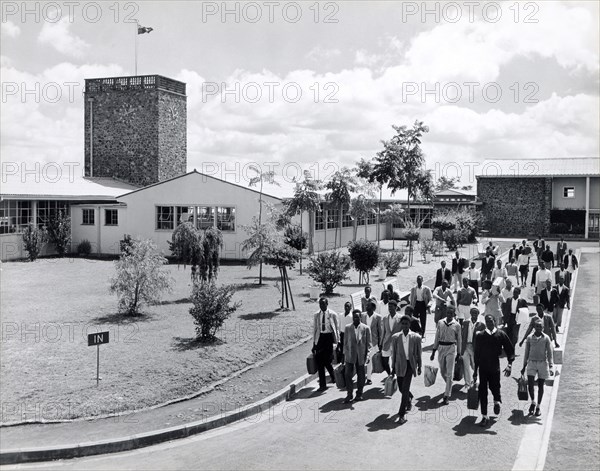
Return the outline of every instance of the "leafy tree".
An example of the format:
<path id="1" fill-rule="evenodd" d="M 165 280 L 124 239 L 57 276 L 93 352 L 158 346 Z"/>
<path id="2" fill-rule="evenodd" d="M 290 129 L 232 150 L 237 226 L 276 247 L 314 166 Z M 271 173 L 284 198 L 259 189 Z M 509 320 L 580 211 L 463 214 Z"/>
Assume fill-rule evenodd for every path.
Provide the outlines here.
<path id="1" fill-rule="evenodd" d="M 284 231 L 284 243 L 289 246 L 299 251 L 305 249 L 307 245 L 307 234 L 301 230 L 300 226 L 296 225 L 291 225 L 286 227 Z"/>
<path id="2" fill-rule="evenodd" d="M 71 220 L 70 216 L 61 210 L 53 217 L 49 219 L 47 228 L 48 234 L 48 241 L 54 245 L 57 253 L 62 258 L 70 247 L 71 239 Z"/>
<path id="3" fill-rule="evenodd" d="M 337 251 L 323 252 L 312 258 L 307 270 L 310 277 L 317 283 L 321 284 L 325 294 L 332 294 L 336 286 L 340 284 L 345 280 L 349 279 L 347 273 L 351 267 L 351 261 L 349 257 Z"/>
<path id="4" fill-rule="evenodd" d="M 381 213 L 382 219 L 387 222 L 390 222 L 392 226 L 392 230 L 393 250 L 395 250 L 394 224 L 399 223 L 403 221 L 405 217 L 405 212 L 401 204 L 391 204 L 386 210 Z"/>
<path id="5" fill-rule="evenodd" d="M 330 180 L 325 184 L 325 188 L 329 190 L 326 196 L 326 200 L 329 201 L 332 206 L 339 208 L 338 221 L 335 228 L 335 240 L 334 247 L 337 247 L 337 238 L 338 228 L 340 228 L 340 237 L 341 235 L 341 231 L 343 215 L 343 207 L 349 205 L 351 200 L 351 192 L 355 192 L 357 187 L 357 180 L 349 169 L 344 167 L 333 174 Z"/>
<path id="6" fill-rule="evenodd" d="M 197 265 L 199 261 L 200 253 L 200 247 L 199 232 L 194 226 L 192 222 L 185 222 L 178 225 L 172 233 L 171 241 L 168 241 L 169 248 L 172 253 L 173 257 L 177 260 L 178 264 L 183 264 L 185 268 L 188 264 Z M 131 241 L 131 236 L 128 236 Z"/>
<path id="7" fill-rule="evenodd" d="M 252 165 L 249 168 L 257 174 L 249 180 L 249 186 L 252 187 L 259 184 L 259 209 L 258 226 L 262 226 L 263 192 L 263 186 L 264 182 L 280 186 L 279 183 L 274 180 L 275 173 L 272 171 L 264 172 L 256 166 Z M 260 245 L 258 248 L 258 252 L 262 254 L 265 250 L 264 244 L 265 240 L 259 236 L 256 240 Z M 262 285 L 262 266 L 263 262 L 262 255 L 259 259 L 259 285 Z M 262 229 L 257 232 L 264 233 Z"/>
<path id="8" fill-rule="evenodd" d="M 163 269 L 163 265 L 167 264 L 167 259 L 161 255 L 151 240 L 144 240 L 134 239 L 130 251 L 122 253 L 119 259 L 115 263 L 116 275 L 111 279 L 110 294 L 117 294 L 119 301 L 119 311 L 129 315 L 138 315 L 141 307 L 144 304 L 154 304 L 159 301 L 163 292 L 170 292 L 174 281 L 167 271 Z"/>
<path id="9" fill-rule="evenodd" d="M 265 263 L 276 267 L 280 270 L 281 291 L 282 297 L 280 303 L 281 309 L 289 310 L 290 299 L 294 311 L 295 307 L 287 270 L 289 268 L 293 268 L 295 264 L 300 258 L 300 254 L 298 250 L 286 244 L 281 243 L 277 243 L 270 246 L 267 254 L 265 258 Z M 306 239 L 304 239 L 304 244 L 306 244 Z"/>
<path id="10" fill-rule="evenodd" d="M 349 256 L 353 262 L 356 269 L 359 273 L 359 284 L 363 282 L 369 284 L 369 272 L 376 268 L 379 262 L 379 248 L 376 243 L 363 239 L 356 241 L 352 241 L 348 243 Z"/>
<path id="11" fill-rule="evenodd" d="M 27 251 L 29 260 L 33 262 L 38 258 L 47 239 L 47 231 L 43 228 L 39 228 L 34 224 L 28 224 L 22 235 L 22 238 L 25 250 Z"/>
<path id="12" fill-rule="evenodd" d="M 217 287 L 214 281 L 203 284 L 194 284 L 192 291 L 191 299 L 193 306 L 189 311 L 194 319 L 197 339 L 206 342 L 210 342 L 215 340 L 217 331 L 221 328 L 226 319 L 242 305 L 240 301 L 231 304 L 231 299 L 235 291 L 235 286 L 231 285 L 225 285 Z"/>
<path id="13" fill-rule="evenodd" d="M 253 217 L 250 225 L 241 226 L 249 237 L 241 243 L 242 250 L 251 252 L 247 260 L 247 267 L 250 269 L 258 265 L 261 267 L 259 271 L 259 285 L 262 285 L 262 265 L 270 247 L 276 237 L 276 231 L 272 222 L 268 221 L 262 225 L 257 217 Z"/>
<path id="14" fill-rule="evenodd" d="M 321 187 L 321 182 L 313 179 L 309 171 L 304 171 L 304 180 L 298 184 L 295 190 L 293 198 L 286 202 L 287 211 L 291 216 L 299 214 L 302 216 L 302 212 L 308 212 L 309 215 L 308 248 L 309 255 L 312 255 L 314 251 L 314 216 L 316 212 L 320 211 L 320 206 L 321 198 L 318 191 Z M 303 219 L 301 216 L 300 223 L 301 230 L 303 229 L 302 224 Z"/>
<path id="15" fill-rule="evenodd" d="M 358 222 L 360 218 L 365 218 L 365 237 L 367 237 L 367 219 L 371 213 L 372 214 L 376 212 L 372 200 L 368 198 L 363 194 L 351 199 L 348 211 L 353 220 L 353 241 L 356 241 L 358 226 Z"/>
<path id="16" fill-rule="evenodd" d="M 435 184 L 434 189 L 436 193 L 442 191 L 449 189 L 456 189 L 458 181 L 459 181 L 458 177 L 453 178 L 442 175 L 438 179 Z"/>
<path id="17" fill-rule="evenodd" d="M 220 265 L 220 251 L 223 246 L 223 238 L 222 233 L 218 228 L 210 227 L 206 229 L 199 231 L 200 251 L 200 256 L 198 262 L 198 275 L 201 283 L 210 282 L 217 278 Z"/>
<path id="18" fill-rule="evenodd" d="M 172 254 L 177 261 L 185 266 L 189 264 L 194 265 L 198 265 L 198 273 L 200 281 L 204 283 L 217 277 L 220 264 L 220 251 L 223 245 L 223 239 L 221 231 L 213 226 L 203 230 L 196 229 L 192 222 L 185 222 L 177 226 L 172 235 L 172 240 L 168 242 Z"/>

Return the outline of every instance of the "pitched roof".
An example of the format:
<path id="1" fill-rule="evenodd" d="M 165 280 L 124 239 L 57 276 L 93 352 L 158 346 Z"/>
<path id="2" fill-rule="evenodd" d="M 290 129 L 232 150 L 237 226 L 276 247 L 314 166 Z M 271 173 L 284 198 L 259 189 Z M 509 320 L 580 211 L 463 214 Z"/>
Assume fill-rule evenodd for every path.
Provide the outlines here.
<path id="1" fill-rule="evenodd" d="M 0 189 L 0 198 L 5 199 L 22 199 L 26 200 L 45 199 L 87 201 L 100 200 L 115 201 L 119 194 L 138 188 L 134 185 L 110 178 L 100 177 L 83 177 L 66 173 L 54 175 L 47 175 L 39 174 L 25 174 L 3 175 L 2 183 Z"/>
<path id="2" fill-rule="evenodd" d="M 475 174 L 477 178 L 515 177 L 535 177 L 600 176 L 600 157 L 565 157 L 563 158 L 527 159 L 489 159 L 474 167 Z"/>

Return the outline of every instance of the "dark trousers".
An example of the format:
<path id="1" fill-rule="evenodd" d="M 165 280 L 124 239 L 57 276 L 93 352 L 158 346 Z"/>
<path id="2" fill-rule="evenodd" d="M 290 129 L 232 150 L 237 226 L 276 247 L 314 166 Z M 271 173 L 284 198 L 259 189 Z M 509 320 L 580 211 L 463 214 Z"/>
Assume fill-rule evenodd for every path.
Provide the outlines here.
<path id="1" fill-rule="evenodd" d="M 345 364 L 345 369 L 346 389 L 348 397 L 352 397 L 353 393 L 353 382 L 352 378 L 356 369 L 357 376 L 357 396 L 362 396 L 363 391 L 365 383 L 365 365 L 359 365 L 358 362 L 354 364 L 347 362 Z"/>
<path id="2" fill-rule="evenodd" d="M 398 388 L 401 394 L 401 402 L 399 410 L 399 416 L 404 417 L 406 413 L 407 406 L 412 397 L 410 392 L 410 388 L 413 376 L 413 371 L 409 362 L 407 360 L 407 367 L 406 371 L 405 376 L 402 377 L 398 376 L 397 379 L 398 384 Z"/>
<path id="3" fill-rule="evenodd" d="M 517 344 L 520 327 L 520 324 L 516 324 L 516 314 L 509 314 L 508 319 L 506 323 L 506 332 L 514 347 Z"/>
<path id="4" fill-rule="evenodd" d="M 421 336 L 425 336 L 427 316 L 427 307 L 425 301 L 416 301 L 414 309 L 414 316 L 420 320 L 421 330 Z"/>
<path id="5" fill-rule="evenodd" d="M 389 358 L 391 357 L 386 357 L 382 356 L 381 358 L 383 367 L 385 372 L 389 375 L 391 374 L 391 370 L 389 364 Z"/>
<path id="6" fill-rule="evenodd" d="M 325 373 L 326 368 L 333 380 L 334 378 L 334 371 L 332 366 L 334 337 L 333 333 L 321 333 L 316 347 L 316 351 L 315 360 L 316 360 L 319 378 L 319 386 L 322 388 L 326 387 L 327 383 Z"/>
<path id="7" fill-rule="evenodd" d="M 343 351 L 344 339 L 344 333 L 340 331 L 340 341 L 337 348 L 338 353 L 338 357 L 337 362 L 343 364 L 344 362 L 344 355 Z"/>
<path id="8" fill-rule="evenodd" d="M 490 371 L 480 369 L 479 374 L 480 383 L 479 386 L 479 396 L 482 415 L 487 416 L 488 396 L 488 386 L 492 393 L 495 402 L 496 401 L 501 402 L 500 385 L 500 370 Z"/>
<path id="9" fill-rule="evenodd" d="M 477 301 L 479 304 L 479 281 L 477 280 L 469 280 L 469 286 L 473 288 L 475 291 L 477 295 Z"/>

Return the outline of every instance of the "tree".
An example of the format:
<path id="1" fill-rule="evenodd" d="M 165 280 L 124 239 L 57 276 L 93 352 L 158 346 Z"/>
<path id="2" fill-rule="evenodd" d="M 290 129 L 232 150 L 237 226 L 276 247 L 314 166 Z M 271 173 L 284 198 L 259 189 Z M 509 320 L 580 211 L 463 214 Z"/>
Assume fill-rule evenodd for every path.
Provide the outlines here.
<path id="1" fill-rule="evenodd" d="M 270 246 L 267 254 L 265 258 L 265 263 L 276 267 L 280 270 L 281 292 L 282 296 L 280 304 L 282 310 L 289 310 L 290 299 L 293 310 L 295 310 L 295 305 L 287 271 L 288 268 L 293 268 L 295 264 L 300 258 L 299 251 L 294 248 L 282 243 L 277 243 Z"/>
<path id="2" fill-rule="evenodd" d="M 259 285 L 262 285 L 262 265 L 270 246 L 274 241 L 276 237 L 276 231 L 274 225 L 271 221 L 261 224 L 258 218 L 253 217 L 251 225 L 244 225 L 241 227 L 245 230 L 249 237 L 241 243 L 242 250 L 251 252 L 247 260 L 247 266 L 249 269 L 258 265 L 261 267 L 259 271 Z"/>
<path id="3" fill-rule="evenodd" d="M 294 197 L 286 202 L 287 213 L 293 216 L 299 214 L 301 215 L 300 224 L 301 230 L 303 229 L 302 224 L 302 213 L 307 211 L 309 215 L 308 246 L 308 252 L 311 256 L 314 252 L 314 216 L 316 212 L 320 211 L 320 206 L 321 198 L 318 191 L 321 187 L 321 182 L 317 180 L 313 180 L 309 171 L 304 171 L 304 180 L 297 185 L 294 193 Z"/>
<path id="4" fill-rule="evenodd" d="M 172 254 L 179 263 L 183 263 L 184 267 L 189 264 L 194 265 L 198 265 L 198 272 L 200 281 L 204 283 L 217 277 L 220 264 L 220 251 L 223 245 L 223 239 L 221 231 L 213 226 L 203 230 L 196 229 L 192 222 L 186 222 L 177 226 L 172 235 L 172 240 L 168 242 Z"/>
<path id="5" fill-rule="evenodd" d="M 45 229 L 36 227 L 35 224 L 28 224 L 22 235 L 22 238 L 25 250 L 27 251 L 29 260 L 33 262 L 37 259 L 42 250 L 43 246 L 47 240 L 47 233 Z"/>
<path id="6" fill-rule="evenodd" d="M 211 227 L 199 231 L 200 251 L 200 255 L 198 263 L 198 275 L 201 283 L 211 282 L 217 278 L 220 265 L 220 251 L 223 246 L 223 240 L 222 233 L 218 228 Z"/>
<path id="7" fill-rule="evenodd" d="M 458 177 L 453 178 L 449 178 L 443 175 L 436 181 L 434 188 L 436 193 L 442 191 L 449 189 L 453 189 L 457 188 L 457 184 L 459 180 Z"/>
<path id="8" fill-rule="evenodd" d="M 433 200 L 433 179 L 430 171 L 424 169 L 425 161 L 423 153 L 420 147 L 422 135 L 430 130 L 421 121 L 415 121 L 411 130 L 405 126 L 392 126 L 396 134 L 388 141 L 382 141 L 384 149 L 377 153 L 373 167 L 372 178 L 387 183 L 393 195 L 398 190 L 406 189 L 408 194 L 407 214 L 409 218 L 411 201 L 418 198 L 428 201 Z M 412 241 L 409 241 L 409 265 L 412 265 Z"/>
<path id="9" fill-rule="evenodd" d="M 349 255 L 357 271 L 359 271 L 359 284 L 363 282 L 369 284 L 369 272 L 373 270 L 379 264 L 379 248 L 376 243 L 367 240 L 361 239 L 362 240 L 349 242 L 348 247 Z"/>
<path id="10" fill-rule="evenodd" d="M 185 222 L 178 225 L 172 233 L 171 241 L 168 241 L 169 248 L 172 253 L 172 256 L 177 260 L 178 264 L 183 264 L 185 268 L 188 264 L 197 265 L 199 261 L 200 253 L 200 247 L 199 232 L 194 226 L 192 222 Z M 130 241 L 132 239 L 128 236 Z"/>
<path id="11" fill-rule="evenodd" d="M 353 241 L 356 241 L 358 226 L 358 222 L 361 218 L 365 218 L 365 239 L 367 236 L 367 220 L 370 214 L 375 213 L 374 205 L 371 199 L 362 194 L 351 199 L 348 212 L 353 220 Z"/>
<path id="12" fill-rule="evenodd" d="M 119 301 L 119 311 L 129 315 L 138 315 L 141 307 L 144 303 L 150 305 L 159 301 L 163 292 L 170 292 L 174 281 L 167 271 L 163 269 L 163 265 L 168 264 L 167 259 L 161 255 L 151 240 L 144 240 L 134 239 L 131 247 L 127 252 L 122 252 L 120 257 L 115 263 L 116 275 L 111 279 L 110 294 L 117 294 Z"/>
<path id="13" fill-rule="evenodd" d="M 379 204 L 377 210 L 377 239 L 378 247 L 380 244 L 380 223 L 381 217 L 382 195 L 382 191 L 383 185 L 387 183 L 389 177 L 385 174 L 380 172 L 380 169 L 374 167 L 374 166 L 371 162 L 361 158 L 357 164 L 356 171 L 357 177 L 369 182 L 371 185 L 376 183 L 379 190 Z"/>
<path id="14" fill-rule="evenodd" d="M 337 238 L 338 228 L 340 228 L 340 246 L 341 244 L 341 233 L 343 214 L 343 207 L 349 205 L 351 200 L 351 192 L 356 192 L 357 183 L 356 179 L 352 173 L 347 167 L 343 167 L 343 168 L 335 172 L 329 181 L 325 184 L 325 188 L 330 191 L 326 195 L 326 199 L 334 207 L 339 208 L 338 221 L 335 228 L 335 239 L 334 248 L 337 248 Z"/>
<path id="15" fill-rule="evenodd" d="M 312 258 L 307 270 L 310 277 L 317 283 L 321 284 L 325 294 L 332 294 L 336 286 L 340 284 L 345 280 L 349 279 L 347 273 L 351 267 L 351 261 L 349 257 L 337 251 L 321 252 Z"/>
<path id="16" fill-rule="evenodd" d="M 221 328 L 226 319 L 241 306 L 241 302 L 231 303 L 231 299 L 235 291 L 235 286 L 231 285 L 225 285 L 217 287 L 214 281 L 203 284 L 194 284 L 192 291 L 191 299 L 193 306 L 189 311 L 194 319 L 197 339 L 206 342 L 210 342 L 215 340 L 217 331 Z"/>
<path id="17" fill-rule="evenodd" d="M 280 186 L 279 183 L 274 180 L 275 173 L 272 171 L 264 172 L 256 166 L 252 165 L 249 168 L 254 171 L 257 175 L 253 177 L 249 180 L 249 188 L 259 184 L 259 209 L 258 226 L 262 225 L 262 206 L 263 186 L 264 182 Z M 262 256 L 259 263 L 259 285 L 262 285 Z M 264 250 L 264 246 L 260 245 L 259 250 L 261 254 Z M 257 239 L 260 244 L 265 243 L 262 238 Z"/>
<path id="18" fill-rule="evenodd" d="M 59 257 L 63 257 L 64 255 L 70 247 L 71 239 L 71 220 L 70 216 L 61 210 L 49 220 L 47 229 L 48 233 L 48 241 L 54 245 Z"/>
<path id="19" fill-rule="evenodd" d="M 386 210 L 382 212 L 381 216 L 384 221 L 391 223 L 392 229 L 393 250 L 395 250 L 394 224 L 399 223 L 403 221 L 405 216 L 405 212 L 400 204 L 391 204 Z"/>

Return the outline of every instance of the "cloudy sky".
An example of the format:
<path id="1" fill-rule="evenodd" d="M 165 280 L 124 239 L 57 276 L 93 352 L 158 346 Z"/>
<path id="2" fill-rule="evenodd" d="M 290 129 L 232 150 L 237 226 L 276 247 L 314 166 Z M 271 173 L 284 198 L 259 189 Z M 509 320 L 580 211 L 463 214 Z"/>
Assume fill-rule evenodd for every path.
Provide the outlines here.
<path id="1" fill-rule="evenodd" d="M 250 162 L 269 163 L 289 177 L 306 168 L 324 178 L 339 166 L 352 166 L 361 158 L 371 158 L 393 134 L 392 125 L 411 125 L 418 118 L 431 128 L 422 142 L 428 165 L 437 175 L 455 176 L 462 167 L 462 184 L 469 184 L 465 166 L 488 159 L 517 158 L 532 159 L 599 155 L 599 17 L 598 2 L 428 2 L 207 2 L 3 2 L 1 32 L 1 149 L 3 162 L 83 162 L 83 79 L 134 74 L 135 20 L 154 31 L 138 36 L 138 74 L 162 74 L 188 83 L 188 170 L 214 164 L 225 170 L 242 169 Z"/>

